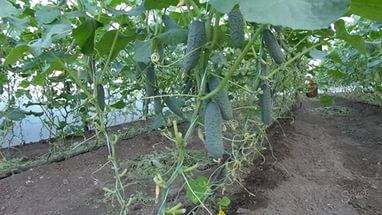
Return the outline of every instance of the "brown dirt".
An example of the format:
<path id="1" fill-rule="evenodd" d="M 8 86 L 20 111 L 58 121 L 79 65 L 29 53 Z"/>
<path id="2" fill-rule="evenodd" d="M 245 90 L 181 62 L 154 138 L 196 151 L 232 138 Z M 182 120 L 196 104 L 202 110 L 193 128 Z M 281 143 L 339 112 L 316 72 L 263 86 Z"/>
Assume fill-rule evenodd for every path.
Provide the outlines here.
<path id="1" fill-rule="evenodd" d="M 378 107 L 337 99 L 336 105 L 348 107 L 352 112 L 345 116 L 330 116 L 311 111 L 320 105 L 314 100 L 303 103 L 303 107 L 297 111 L 295 120 L 287 125 L 273 127 L 269 141 L 273 148 L 275 159 L 268 150 L 266 157 L 265 163 L 258 162 L 243 183 L 249 191 L 255 194 L 254 198 L 245 191 L 239 189 L 232 193 L 232 214 L 247 210 L 254 214 L 382 214 L 382 190 L 381 186 L 382 164 L 382 110 Z M 110 165 L 100 168 L 106 163 L 107 149 L 103 148 L 96 151 L 80 155 L 64 161 L 38 167 L 4 179 L 0 181 L 0 214 L 8 215 L 39 214 L 73 214 L 107 214 L 110 210 L 110 206 L 102 202 L 103 194 L 102 188 L 113 181 Z M 157 152 L 173 145 L 157 131 L 124 141 L 119 147 L 118 159 L 136 159 L 139 155 Z M 152 179 L 128 186 L 131 191 L 140 190 L 154 197 L 154 190 Z M 145 205 L 136 205 L 131 214 L 151 214 L 151 208 Z M 192 144 L 201 147 L 200 142 L 194 139 Z"/>
<path id="2" fill-rule="evenodd" d="M 296 113 L 295 120 L 283 128 L 284 134 L 280 129 L 271 137 L 269 142 L 273 147 L 273 153 L 277 160 L 277 162 L 270 151 L 265 154 L 266 161 L 263 165 L 259 162 L 245 180 L 244 184 L 249 191 L 256 195 L 253 197 L 243 190 L 238 190 L 232 194 L 233 196 L 232 214 L 341 214 L 345 215 L 358 214 L 368 214 L 373 215 L 382 214 L 382 185 L 381 181 L 382 169 L 382 108 L 336 98 L 336 106 L 347 107 L 350 112 L 344 116 L 323 114 L 314 110 L 321 105 L 315 99 L 303 102 L 302 108 Z"/>

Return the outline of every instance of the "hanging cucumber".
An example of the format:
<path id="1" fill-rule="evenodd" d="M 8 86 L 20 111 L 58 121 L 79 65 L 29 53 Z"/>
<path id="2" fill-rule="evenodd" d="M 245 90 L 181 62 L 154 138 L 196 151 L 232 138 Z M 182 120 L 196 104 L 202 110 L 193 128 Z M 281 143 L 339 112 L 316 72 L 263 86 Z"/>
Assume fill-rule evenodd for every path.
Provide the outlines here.
<path id="1" fill-rule="evenodd" d="M 155 97 L 157 98 L 154 98 L 154 111 L 156 115 L 162 115 L 162 106 L 161 101 L 159 97 Z"/>
<path id="2" fill-rule="evenodd" d="M 218 106 L 215 102 L 209 102 L 206 107 L 204 119 L 205 133 L 205 142 L 207 150 L 209 155 L 215 158 L 219 158 L 223 156 L 224 152 L 224 147 L 222 135 L 222 119 L 221 112 Z"/>
<path id="3" fill-rule="evenodd" d="M 231 41 L 234 47 L 237 48 L 242 48 L 244 44 L 245 40 L 244 33 L 245 23 L 242 15 L 239 9 L 238 8 L 234 8 L 228 15 L 228 19 L 229 29 Z"/>
<path id="4" fill-rule="evenodd" d="M 98 105 L 102 111 L 105 109 L 105 92 L 104 88 L 102 84 L 97 84 L 96 89 L 96 93 L 97 101 Z"/>
<path id="5" fill-rule="evenodd" d="M 273 60 L 278 64 L 282 64 L 284 62 L 285 58 L 284 54 L 282 51 L 281 47 L 273 33 L 270 30 L 266 29 L 263 32 L 263 42 Z"/>
<path id="6" fill-rule="evenodd" d="M 227 93 L 226 90 L 222 90 L 214 96 L 213 99 L 219 107 L 221 111 L 222 116 L 224 120 L 229 120 L 233 119 L 233 113 L 232 106 Z M 220 83 L 219 79 L 218 78 L 213 76 L 208 81 L 208 88 L 210 92 L 217 88 Z"/>
<path id="7" fill-rule="evenodd" d="M 167 15 L 163 15 L 162 18 L 162 22 L 164 23 L 165 27 L 167 30 L 172 29 L 180 28 L 178 24 L 169 16 Z"/>
<path id="8" fill-rule="evenodd" d="M 263 92 L 260 98 L 261 108 L 261 116 L 262 122 L 266 125 L 270 125 L 272 121 L 272 99 L 270 86 L 268 81 L 263 79 L 261 82 L 261 88 Z M 266 64 L 262 62 L 260 64 L 261 69 L 261 73 L 264 78 L 266 76 L 268 72 L 268 68 Z"/>
<path id="9" fill-rule="evenodd" d="M 185 120 L 186 120 L 186 117 L 185 117 L 181 108 L 183 105 L 183 101 L 175 97 L 165 97 L 164 100 L 165 103 L 170 110 L 175 114 L 181 118 Z"/>
<path id="10" fill-rule="evenodd" d="M 141 62 L 137 63 L 139 69 L 144 72 L 146 76 L 145 87 L 146 95 L 147 97 L 156 96 L 158 95 L 157 83 L 157 79 L 155 71 L 153 64 L 148 65 Z M 157 115 L 162 113 L 162 105 L 159 97 L 157 98 L 158 97 L 154 98 L 154 110 Z M 144 102 L 145 111 L 144 112 L 146 116 L 148 113 L 148 106 L 150 102 L 151 99 L 146 99 Z"/>
<path id="11" fill-rule="evenodd" d="M 185 71 L 187 73 L 193 69 L 198 63 L 200 57 L 201 51 L 201 47 L 205 44 L 206 40 L 206 36 L 205 27 L 204 23 L 196 20 L 197 21 L 192 21 L 189 27 L 187 42 L 186 56 L 185 56 L 183 64 L 183 68 Z"/>
<path id="12" fill-rule="evenodd" d="M 150 64 L 145 71 L 146 71 L 146 90 L 147 96 L 155 96 L 156 92 L 156 84 L 157 78 L 155 73 L 154 66 L 151 64 Z"/>

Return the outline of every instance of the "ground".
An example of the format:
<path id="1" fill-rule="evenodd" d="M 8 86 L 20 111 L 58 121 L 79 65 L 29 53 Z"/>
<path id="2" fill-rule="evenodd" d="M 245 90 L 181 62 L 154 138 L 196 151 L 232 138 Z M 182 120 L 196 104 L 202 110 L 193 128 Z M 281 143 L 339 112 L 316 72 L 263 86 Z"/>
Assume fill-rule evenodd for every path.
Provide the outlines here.
<path id="1" fill-rule="evenodd" d="M 294 119 L 272 125 L 268 140 L 272 150 L 265 151 L 265 160 L 257 160 L 249 175 L 241 182 L 249 192 L 239 188 L 229 189 L 226 194 L 230 195 L 232 202 L 229 214 L 382 214 L 382 108 L 337 98 L 334 108 L 322 108 L 317 100 L 304 100 L 301 107 L 295 113 Z M 103 194 L 102 188 L 113 181 L 109 165 L 102 169 L 106 162 L 107 149 L 103 148 L 96 151 L 80 155 L 65 161 L 42 166 L 0 180 L 0 214 L 12 215 L 17 214 L 106 214 L 110 207 L 102 202 Z M 120 145 L 119 159 L 133 159 L 141 155 L 163 150 L 172 144 L 157 131 L 127 140 Z M 131 190 L 141 190 L 147 192 L 149 196 L 154 197 L 154 190 L 151 177 L 145 181 L 130 185 Z M 143 203 L 133 207 L 132 214 L 150 214 L 150 208 Z M 195 139 L 195 145 L 200 144 Z"/>

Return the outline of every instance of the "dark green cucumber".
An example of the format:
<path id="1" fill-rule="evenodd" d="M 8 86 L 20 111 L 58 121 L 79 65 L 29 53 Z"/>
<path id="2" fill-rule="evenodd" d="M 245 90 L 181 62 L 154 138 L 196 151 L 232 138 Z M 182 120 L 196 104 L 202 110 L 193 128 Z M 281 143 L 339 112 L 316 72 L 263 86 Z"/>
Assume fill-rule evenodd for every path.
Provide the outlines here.
<path id="1" fill-rule="evenodd" d="M 172 29 L 180 28 L 178 24 L 169 16 L 167 15 L 163 15 L 162 17 L 162 21 L 164 24 L 167 30 Z"/>
<path id="2" fill-rule="evenodd" d="M 235 8 L 237 9 L 233 9 L 228 15 L 228 19 L 229 29 L 231 41 L 234 47 L 238 48 L 242 48 L 244 44 L 245 40 L 244 32 L 245 24 L 243 17 L 239 9 Z"/>
<path id="3" fill-rule="evenodd" d="M 185 56 L 183 64 L 183 68 L 187 73 L 193 69 L 198 64 L 201 53 L 201 47 L 205 44 L 206 40 L 206 36 L 205 27 L 204 23 L 200 21 L 192 21 L 189 27 L 187 42 L 186 56 Z"/>
<path id="4" fill-rule="evenodd" d="M 223 156 L 224 152 L 224 148 L 222 132 L 222 119 L 221 112 L 218 106 L 215 102 L 209 102 L 206 107 L 205 112 L 204 118 L 205 134 L 205 142 L 207 150 L 209 155 L 215 158 L 219 158 Z"/>
<path id="5" fill-rule="evenodd" d="M 149 65 L 139 62 L 138 61 L 138 66 L 140 70 L 144 72 L 146 76 L 145 87 L 146 95 L 147 97 L 156 96 L 158 95 L 157 80 L 157 79 L 155 71 L 153 64 L 149 64 Z M 154 98 L 154 110 L 157 115 L 162 113 L 162 105 L 159 97 L 155 97 L 157 98 Z M 145 113 L 147 116 L 148 110 L 148 103 L 149 105 L 151 99 L 147 99 L 144 103 L 146 108 L 145 109 Z"/>
<path id="6" fill-rule="evenodd" d="M 213 101 L 215 101 L 218 105 L 221 111 L 222 116 L 224 120 L 229 120 L 233 119 L 233 113 L 232 106 L 227 93 L 226 90 L 221 90 L 213 97 Z M 213 76 L 208 81 L 208 89 L 210 92 L 217 88 L 220 83 L 220 82 L 218 78 Z"/>
<path id="7" fill-rule="evenodd" d="M 278 64 L 282 64 L 284 62 L 285 58 L 284 54 L 282 51 L 281 47 L 273 33 L 269 30 L 267 29 L 263 31 L 263 40 L 264 44 L 273 60 Z"/>
<path id="8" fill-rule="evenodd" d="M 154 111 L 156 115 L 161 115 L 162 113 L 162 108 L 161 99 L 159 97 L 155 97 L 157 98 L 154 98 Z"/>
<path id="9" fill-rule="evenodd" d="M 102 84 L 97 84 L 96 89 L 96 94 L 98 106 L 99 106 L 101 110 L 104 110 L 105 108 L 105 92 L 104 88 Z"/>
<path id="10" fill-rule="evenodd" d="M 145 71 L 146 71 L 146 90 L 147 96 L 155 96 L 156 92 L 156 83 L 157 79 L 156 74 L 154 68 L 155 67 L 151 64 L 149 65 Z"/>
<path id="11" fill-rule="evenodd" d="M 261 88 L 263 92 L 260 98 L 261 112 L 261 116 L 262 122 L 266 125 L 270 125 L 272 121 L 272 101 L 271 90 L 269 84 L 270 83 L 266 80 L 262 80 L 261 83 Z M 261 64 L 261 72 L 262 76 L 266 76 L 268 72 L 268 68 L 266 64 L 262 63 Z"/>
<path id="12" fill-rule="evenodd" d="M 183 111 L 181 109 L 183 105 L 183 101 L 175 97 L 165 97 L 164 100 L 165 103 L 168 108 L 175 114 L 181 118 L 185 120 L 186 120 L 186 116 L 185 118 Z"/>

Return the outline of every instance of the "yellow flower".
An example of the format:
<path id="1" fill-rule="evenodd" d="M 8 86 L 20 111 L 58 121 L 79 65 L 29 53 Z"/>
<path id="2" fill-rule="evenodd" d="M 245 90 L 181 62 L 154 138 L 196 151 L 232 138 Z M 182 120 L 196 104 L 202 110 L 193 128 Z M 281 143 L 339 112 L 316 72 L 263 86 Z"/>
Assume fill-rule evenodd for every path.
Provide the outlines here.
<path id="1" fill-rule="evenodd" d="M 216 215 L 225 215 L 225 212 L 224 211 L 220 209 L 218 214 Z"/>

